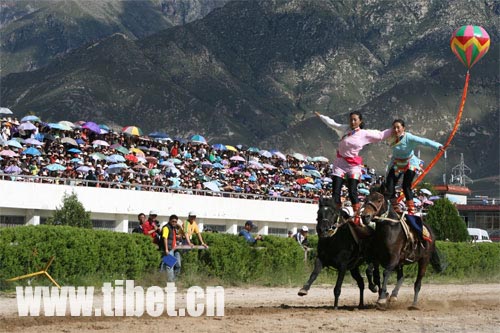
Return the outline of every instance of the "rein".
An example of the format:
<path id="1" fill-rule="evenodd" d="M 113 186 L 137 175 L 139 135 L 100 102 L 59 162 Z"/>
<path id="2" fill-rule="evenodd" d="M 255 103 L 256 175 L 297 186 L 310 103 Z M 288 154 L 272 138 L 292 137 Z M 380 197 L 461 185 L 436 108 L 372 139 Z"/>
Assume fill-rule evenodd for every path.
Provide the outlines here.
<path id="1" fill-rule="evenodd" d="M 389 208 L 388 208 L 387 208 L 383 214 L 379 216 L 374 216 L 373 219 L 379 221 L 388 221 L 392 222 L 397 223 L 401 222 L 403 218 L 403 215 L 402 215 L 400 220 L 393 219 L 388 217 L 389 213 Z M 369 201 L 364 204 L 372 206 L 378 213 L 380 211 L 382 207 L 377 207 L 373 202 Z M 389 207 L 389 201 L 386 201 L 388 207 Z"/>

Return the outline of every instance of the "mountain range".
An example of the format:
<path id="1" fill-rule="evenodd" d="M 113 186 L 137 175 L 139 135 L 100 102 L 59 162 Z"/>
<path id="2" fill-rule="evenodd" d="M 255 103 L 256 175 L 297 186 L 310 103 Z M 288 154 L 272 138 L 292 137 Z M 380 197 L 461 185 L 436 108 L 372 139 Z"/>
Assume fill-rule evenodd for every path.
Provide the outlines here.
<path id="1" fill-rule="evenodd" d="M 215 1 L 203 12 L 195 6 L 197 14 L 183 13 L 194 20 L 172 19 L 157 1 L 141 2 L 141 8 L 149 6 L 155 14 L 107 16 L 88 5 L 85 10 L 97 21 L 83 25 L 74 19 L 59 19 L 50 1 L 45 9 L 59 25 L 59 30 L 47 30 L 32 40 L 19 33 L 5 36 L 5 32 L 21 21 L 36 30 L 49 19 L 40 10 L 11 21 L 2 18 L 1 104 L 10 108 L 20 116 L 32 112 L 47 120 L 91 120 L 116 126 L 137 125 L 147 131 L 162 130 L 173 136 L 188 137 L 196 133 L 204 135 L 210 143 L 245 144 L 289 152 L 296 151 L 314 155 L 334 156 L 338 137 L 312 115 L 316 111 L 331 116 L 339 122 L 346 122 L 350 111 L 362 111 L 367 128 L 383 129 L 389 127 L 394 118 L 404 118 L 410 132 L 441 142 L 445 141 L 452 128 L 463 88 L 466 69 L 450 51 L 449 40 L 454 29 L 465 24 L 481 25 L 489 32 L 491 39 L 490 52 L 472 69 L 469 91 L 460 128 L 448 151 L 447 168 L 442 161 L 432 171 L 430 180 L 437 181 L 457 163 L 463 152 L 466 164 L 473 170 L 472 179 L 499 175 L 499 24 L 500 4 L 496 1 L 469 2 L 464 0 L 326 1 Z M 62 49 L 49 57 L 34 58 L 34 69 L 17 63 L 29 45 L 48 44 L 49 40 Z M 362 152 L 369 165 L 382 171 L 388 159 L 389 147 L 376 143 Z M 72 22 L 81 39 L 75 40 L 66 32 L 66 22 Z M 126 16 L 128 24 L 115 24 L 122 29 L 100 28 L 105 22 L 120 22 Z M 428 162 L 435 153 L 423 147 L 421 156 Z M 26 45 L 8 49 L 7 45 Z M 95 35 L 87 34 L 94 27 Z"/>

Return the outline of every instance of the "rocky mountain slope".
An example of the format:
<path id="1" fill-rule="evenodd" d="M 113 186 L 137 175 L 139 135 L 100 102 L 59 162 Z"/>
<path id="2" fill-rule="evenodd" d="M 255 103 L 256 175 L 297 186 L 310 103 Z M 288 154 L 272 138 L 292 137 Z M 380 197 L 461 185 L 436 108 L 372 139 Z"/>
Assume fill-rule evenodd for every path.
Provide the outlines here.
<path id="1" fill-rule="evenodd" d="M 490 34 L 493 43 L 490 51 L 471 71 L 472 75 L 463 121 L 448 154 L 448 168 L 458 163 L 460 153 L 464 153 L 466 162 L 474 171 L 472 179 L 499 174 L 499 78 L 498 17 L 500 10 L 498 2 L 487 0 L 470 5 L 468 1 L 356 1 L 276 1 L 231 1 L 200 20 L 170 28 L 137 40 L 127 34 L 115 34 L 108 38 L 87 44 L 53 60 L 47 66 L 28 73 L 11 74 L 1 79 L 1 103 L 21 114 L 34 111 L 45 119 L 91 120 L 120 125 L 139 124 L 145 131 L 162 130 L 173 136 L 188 136 L 195 133 L 202 133 L 213 143 L 244 143 L 269 148 L 333 156 L 338 137 L 312 115 L 316 110 L 344 122 L 351 110 L 362 110 L 369 128 L 387 128 L 395 117 L 406 119 L 410 132 L 444 142 L 452 127 L 460 98 L 466 70 L 449 49 L 449 38 L 456 27 L 471 23 L 483 26 Z M 364 152 L 369 164 L 382 170 L 389 149 L 382 145 L 374 145 Z M 440 178 L 445 169 L 441 162 L 433 171 L 434 180 Z M 421 155 L 429 161 L 433 153 L 424 148 Z"/>
<path id="2" fill-rule="evenodd" d="M 1 76 L 14 72 L 28 71 L 40 68 L 56 57 L 64 54 L 70 50 L 81 46 L 86 43 L 104 38 L 116 33 L 121 33 L 133 39 L 147 36 L 159 31 L 173 26 L 187 23 L 203 17 L 214 9 L 222 6 L 229 0 L 152 0 L 130 1 L 110 0 L 100 1 L 58 0 L 5 0 L 0 3 L 0 52 Z"/>

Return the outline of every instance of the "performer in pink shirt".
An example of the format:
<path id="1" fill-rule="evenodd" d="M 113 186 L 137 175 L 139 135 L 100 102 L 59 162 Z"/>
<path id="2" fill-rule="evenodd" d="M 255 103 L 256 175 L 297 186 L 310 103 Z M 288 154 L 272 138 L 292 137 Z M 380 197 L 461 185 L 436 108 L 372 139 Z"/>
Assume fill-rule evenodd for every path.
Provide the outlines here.
<path id="1" fill-rule="evenodd" d="M 361 177 L 363 161 L 359 153 L 364 146 L 368 144 L 382 141 L 390 137 L 393 133 L 392 129 L 387 129 L 383 131 L 363 129 L 364 125 L 362 116 L 360 112 L 351 112 L 349 116 L 349 125 L 336 123 L 333 119 L 316 112 L 314 113 L 329 127 L 336 131 L 340 138 L 337 153 L 337 157 L 333 164 L 333 198 L 338 210 L 342 208 L 341 197 L 341 189 L 344 178 L 346 179 L 350 199 L 355 216 L 354 223 L 359 224 L 359 211 L 360 205 L 357 190 L 357 186 Z"/>

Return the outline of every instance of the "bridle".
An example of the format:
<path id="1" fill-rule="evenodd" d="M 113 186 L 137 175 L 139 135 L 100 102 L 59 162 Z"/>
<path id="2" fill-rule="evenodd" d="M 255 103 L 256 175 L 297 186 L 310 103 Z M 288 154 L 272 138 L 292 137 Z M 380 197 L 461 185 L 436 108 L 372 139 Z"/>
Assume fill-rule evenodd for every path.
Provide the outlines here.
<path id="1" fill-rule="evenodd" d="M 335 215 L 335 211 L 332 215 L 327 218 L 322 218 L 320 221 L 318 218 L 318 224 L 321 220 L 321 222 L 326 223 L 325 222 L 329 224 L 329 228 L 325 231 L 322 231 L 321 234 L 317 234 L 321 237 L 327 238 L 331 237 L 336 234 L 339 228 L 343 223 L 336 222 L 331 224 L 331 220 Z M 325 206 L 320 206 L 320 210 L 323 209 L 335 210 L 329 205 L 323 205 Z"/>
<path id="2" fill-rule="evenodd" d="M 390 202 L 384 198 L 384 200 L 380 200 L 380 203 L 376 203 L 369 200 L 364 202 L 364 206 L 371 206 L 374 210 L 376 213 L 381 211 L 383 207 L 384 203 L 386 203 L 386 208 L 383 214 L 382 214 L 378 216 L 376 215 L 371 218 L 377 222 L 385 221 L 396 222 L 400 222 L 400 220 L 393 219 L 388 217 L 388 216 L 390 212 Z M 382 195 L 382 194 L 377 193 L 377 194 Z"/>

